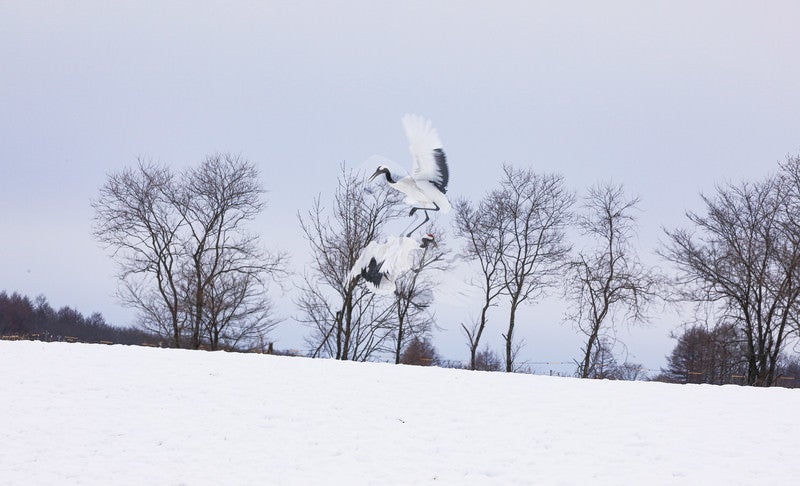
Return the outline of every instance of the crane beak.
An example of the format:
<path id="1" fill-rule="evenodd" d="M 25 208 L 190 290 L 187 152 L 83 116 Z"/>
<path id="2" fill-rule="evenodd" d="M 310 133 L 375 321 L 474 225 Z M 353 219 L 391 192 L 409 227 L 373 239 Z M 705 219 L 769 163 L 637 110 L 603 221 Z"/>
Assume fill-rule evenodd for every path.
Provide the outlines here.
<path id="1" fill-rule="evenodd" d="M 372 174 L 368 181 L 370 182 L 374 180 L 377 176 L 381 174 L 381 169 L 379 168 Z"/>

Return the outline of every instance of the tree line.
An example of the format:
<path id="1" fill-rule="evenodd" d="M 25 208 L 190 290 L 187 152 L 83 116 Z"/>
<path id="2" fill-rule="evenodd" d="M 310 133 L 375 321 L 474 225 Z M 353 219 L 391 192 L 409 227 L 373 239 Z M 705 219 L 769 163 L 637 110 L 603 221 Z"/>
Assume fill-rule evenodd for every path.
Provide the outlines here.
<path id="1" fill-rule="evenodd" d="M 160 340 L 158 336 L 149 333 L 141 329 L 132 327 L 117 327 L 107 323 L 100 313 L 93 313 L 86 317 L 73 308 L 65 306 L 57 310 L 52 307 L 44 296 L 39 296 L 32 300 L 28 297 L 14 292 L 10 294 L 0 290 L 0 336 L 9 339 L 36 339 L 46 341 L 75 341 L 93 343 L 106 343 L 136 345 L 147 344 L 158 345 Z"/>
<path id="2" fill-rule="evenodd" d="M 455 265 L 466 263 L 473 269 L 469 280 L 480 295 L 473 322 L 461 323 L 472 369 L 520 370 L 517 310 L 554 294 L 564 297 L 570 306 L 564 317 L 584 339 L 575 365 L 577 377 L 638 378 L 637 365 L 615 362 L 612 351 L 618 326 L 647 322 L 655 302 L 693 304 L 692 316 L 684 316 L 686 339 L 696 330 L 691 325 L 703 317 L 706 331 L 715 336 L 705 346 L 724 341 L 735 365 L 706 375 L 711 383 L 721 374 L 744 376 L 743 383 L 764 386 L 776 384 L 791 342 L 800 334 L 797 313 L 800 290 L 800 227 L 793 217 L 800 208 L 800 158 L 790 157 L 762 181 L 720 184 L 713 193 L 700 195 L 705 209 L 687 213 L 687 228 L 663 229 L 667 242 L 655 251 L 675 269 L 666 275 L 641 262 L 636 243 L 639 198 L 628 194 L 622 185 L 604 182 L 589 188 L 580 196 L 569 190 L 562 176 L 505 165 L 500 182 L 478 199 L 456 199 L 451 229 L 429 224 L 425 231 L 436 234 L 438 245 L 421 253 L 392 296 L 375 295 L 348 274 L 366 244 L 385 235 L 392 221 L 405 215 L 398 195 L 381 186 L 369 186 L 360 175 L 342 166 L 331 199 L 316 195 L 310 209 L 296 215 L 312 259 L 296 286 L 297 321 L 308 328 L 307 347 L 309 356 L 349 360 L 393 359 L 396 363 L 413 361 L 435 363 L 438 359 L 428 338 L 436 324 L 433 306 L 439 278 Z M 95 202 L 95 237 L 109 248 L 119 265 L 120 300 L 138 311 L 139 326 L 168 340 L 171 346 L 250 349 L 262 349 L 275 322 L 267 284 L 287 277 L 287 254 L 267 251 L 247 227 L 264 205 L 256 166 L 239 156 L 213 154 L 196 167 L 176 174 L 168 167 L 140 161 L 137 166 L 109 176 Z M 505 315 L 500 332 L 505 346 L 500 357 L 483 345 L 492 309 L 502 305 Z M 662 376 L 677 376 L 680 366 L 671 360 Z"/>
<path id="3" fill-rule="evenodd" d="M 746 341 L 734 326 L 727 324 L 722 324 L 712 327 L 697 324 L 688 327 L 673 336 L 677 341 L 676 346 L 667 357 L 667 364 L 653 380 L 674 383 L 739 384 L 747 384 L 748 366 Z M 800 387 L 800 356 L 785 352 L 779 355 L 776 365 L 776 373 L 772 384 L 792 388 Z"/>

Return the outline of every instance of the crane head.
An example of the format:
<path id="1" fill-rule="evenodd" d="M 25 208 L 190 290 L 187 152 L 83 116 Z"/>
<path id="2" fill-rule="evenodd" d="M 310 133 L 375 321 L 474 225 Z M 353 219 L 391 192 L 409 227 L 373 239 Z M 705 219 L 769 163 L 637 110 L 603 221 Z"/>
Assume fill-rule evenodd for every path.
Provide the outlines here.
<path id="1" fill-rule="evenodd" d="M 423 248 L 427 248 L 431 243 L 436 247 L 438 247 L 438 244 L 436 242 L 433 234 L 428 233 L 422 237 L 420 247 Z"/>
<path id="2" fill-rule="evenodd" d="M 380 165 L 379 165 L 376 170 L 371 176 L 369 179 L 370 182 L 374 179 L 381 174 L 385 175 L 387 179 L 387 181 L 392 181 L 391 179 L 391 175 L 389 170 L 386 166 Z"/>

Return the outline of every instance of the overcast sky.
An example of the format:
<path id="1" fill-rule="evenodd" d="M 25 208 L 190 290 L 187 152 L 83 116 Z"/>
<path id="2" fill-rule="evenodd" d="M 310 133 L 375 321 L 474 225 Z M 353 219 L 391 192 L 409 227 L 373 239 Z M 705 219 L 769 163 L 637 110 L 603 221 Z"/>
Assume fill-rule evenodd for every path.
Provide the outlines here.
<path id="1" fill-rule="evenodd" d="M 411 1 L 395 2 L 158 2 L 156 7 L 143 7 L 147 2 L 46 2 L 5 0 L 0 9 L 0 290 L 47 296 L 53 306 L 71 305 L 85 314 L 98 311 L 117 324 L 129 324 L 133 313 L 114 302 L 114 264 L 91 237 L 91 202 L 108 173 L 131 165 L 141 156 L 181 169 L 214 152 L 235 152 L 258 164 L 270 204 L 255 228 L 270 248 L 292 250 L 296 270 L 301 271 L 307 246 L 300 237 L 295 213 L 308 209 L 315 194 L 332 194 L 340 163 L 356 167 L 377 153 L 407 165 L 409 159 L 399 118 L 407 111 L 431 117 L 444 143 L 452 172 L 448 196 L 477 198 L 499 178 L 503 163 L 563 174 L 575 192 L 604 179 L 622 183 L 630 193 L 641 196 L 640 247 L 650 263 L 662 228 L 683 224 L 685 210 L 699 207 L 699 193 L 712 191 L 715 183 L 763 177 L 787 154 L 800 152 L 800 64 L 798 60 L 800 4 L 794 1 L 500 2 Z M 522 359 L 540 362 L 575 358 L 581 342 L 567 325 L 559 324 L 562 310 L 553 302 L 525 308 L 520 336 L 527 340 Z M 673 345 L 668 333 L 681 323 L 673 313 L 658 311 L 647 329 L 620 332 L 634 361 L 658 368 Z M 457 323 L 471 319 L 466 310 L 443 306 L 436 311 L 442 328 L 434 342 L 447 358 L 463 359 L 468 355 Z M 302 347 L 302 334 L 290 318 L 276 334 L 279 347 Z M 499 350 L 502 314 L 491 325 L 489 342 Z M 286 315 L 292 314 L 291 293 L 277 297 Z"/>

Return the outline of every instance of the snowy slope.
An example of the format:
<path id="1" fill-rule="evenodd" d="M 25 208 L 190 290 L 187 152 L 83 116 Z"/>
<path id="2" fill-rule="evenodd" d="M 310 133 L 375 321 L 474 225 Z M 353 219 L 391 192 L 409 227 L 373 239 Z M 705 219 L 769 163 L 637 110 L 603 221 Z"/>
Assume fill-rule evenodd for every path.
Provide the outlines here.
<path id="1" fill-rule="evenodd" d="M 789 484 L 800 479 L 800 464 L 797 460 L 799 390 L 596 381 L 280 357 L 113 346 L 28 342 L 0 342 L 0 365 L 5 378 L 0 399 L 0 483 L 5 484 L 535 484 Z"/>

